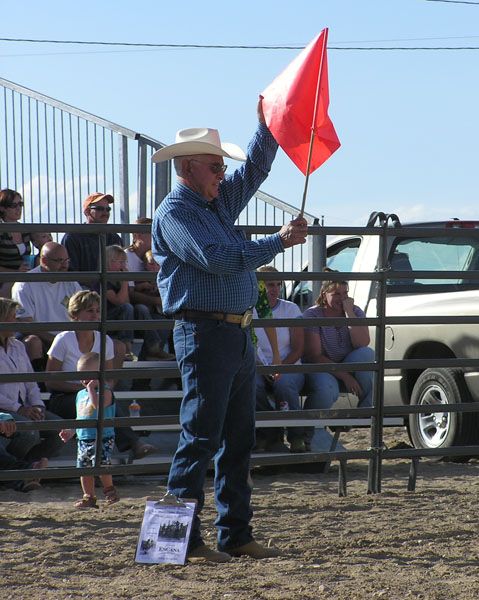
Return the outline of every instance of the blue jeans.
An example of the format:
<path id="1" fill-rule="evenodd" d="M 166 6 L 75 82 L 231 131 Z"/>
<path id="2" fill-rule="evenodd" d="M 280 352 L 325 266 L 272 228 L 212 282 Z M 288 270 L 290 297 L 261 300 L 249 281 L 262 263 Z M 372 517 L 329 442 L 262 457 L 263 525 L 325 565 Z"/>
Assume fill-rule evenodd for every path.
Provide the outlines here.
<path id="1" fill-rule="evenodd" d="M 204 505 L 204 482 L 210 461 L 214 456 L 215 476 L 215 498 L 218 514 L 215 524 L 218 531 L 218 549 L 226 549 L 243 545 L 253 540 L 250 524 L 252 513 L 250 505 L 251 490 L 248 484 L 251 451 L 254 445 L 255 409 L 254 405 L 255 357 L 249 328 L 243 329 L 239 325 L 204 319 L 192 321 L 176 320 L 173 334 L 177 360 L 181 371 L 184 396 L 180 411 L 181 432 L 178 446 L 170 470 L 168 488 L 176 497 L 196 499 L 198 503 L 189 546 L 190 551 L 203 544 L 198 514 Z"/>
<path id="2" fill-rule="evenodd" d="M 146 330 L 147 329 L 141 331 L 141 336 L 144 340 L 144 345 L 142 348 L 147 355 L 148 349 L 158 347 L 162 349 L 168 340 L 170 331 L 166 329 L 160 329 Z M 134 318 L 137 320 L 164 320 L 164 316 L 158 313 L 152 314 L 149 308 L 143 304 L 134 304 Z"/>
<path id="3" fill-rule="evenodd" d="M 146 305 L 127 303 L 108 307 L 107 318 L 110 320 L 155 320 L 156 316 L 154 317 Z M 169 337 L 169 330 L 163 329 L 153 330 L 142 330 L 141 335 L 144 339 L 144 343 L 142 347 L 142 354 L 147 354 L 149 349 L 158 347 L 162 349 Z M 119 330 L 110 332 L 110 336 L 126 343 L 132 343 L 134 338 L 134 330 Z M 158 315 L 158 319 L 165 317 Z"/>
<path id="4" fill-rule="evenodd" d="M 129 303 L 114 305 L 110 305 L 107 311 L 107 320 L 133 320 L 135 319 L 133 306 Z M 134 338 L 134 330 L 118 330 L 114 331 L 112 330 L 109 334 L 111 337 L 127 343 L 131 344 Z"/>
<path id="5" fill-rule="evenodd" d="M 277 380 L 272 383 L 269 390 L 264 376 L 258 374 L 256 377 L 256 406 L 257 410 L 267 410 L 272 408 L 269 403 L 267 397 L 268 391 L 275 401 L 277 405 L 284 403 L 288 405 L 289 410 L 301 410 L 299 399 L 300 394 L 305 382 L 305 373 L 283 373 Z M 295 438 L 302 437 L 304 430 L 301 426 L 293 428 L 288 428 L 288 440 L 291 441 Z M 268 433 L 265 437 L 269 439 Z"/>
<path id="6" fill-rule="evenodd" d="M 331 373 L 323 372 L 308 374 L 308 396 L 305 404 L 305 408 L 312 409 L 329 409 L 336 401 L 340 392 L 340 381 Z M 354 371 L 353 375 L 361 387 L 362 391 L 358 406 L 365 407 L 372 406 L 373 371 Z M 368 347 L 361 347 L 354 350 L 343 359 L 342 363 L 367 362 L 374 362 L 374 351 Z"/>

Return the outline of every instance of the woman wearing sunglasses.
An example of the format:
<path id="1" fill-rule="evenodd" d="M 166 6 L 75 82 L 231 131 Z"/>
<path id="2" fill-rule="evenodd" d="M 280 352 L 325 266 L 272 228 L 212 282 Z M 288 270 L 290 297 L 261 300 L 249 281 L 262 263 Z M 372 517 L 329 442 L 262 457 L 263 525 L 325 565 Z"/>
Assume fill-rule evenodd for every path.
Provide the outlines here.
<path id="1" fill-rule="evenodd" d="M 23 258 L 31 255 L 30 234 L 26 232 L 14 231 L 0 231 L 0 272 L 9 272 L 28 271 L 33 267 Z M 0 191 L 0 222 L 9 223 L 18 223 L 22 215 L 23 203 L 21 195 L 17 191 L 9 189 L 4 189 Z M 13 282 L 4 282 L 0 280 L 0 296 L 5 297 L 10 297 L 10 293 Z"/>

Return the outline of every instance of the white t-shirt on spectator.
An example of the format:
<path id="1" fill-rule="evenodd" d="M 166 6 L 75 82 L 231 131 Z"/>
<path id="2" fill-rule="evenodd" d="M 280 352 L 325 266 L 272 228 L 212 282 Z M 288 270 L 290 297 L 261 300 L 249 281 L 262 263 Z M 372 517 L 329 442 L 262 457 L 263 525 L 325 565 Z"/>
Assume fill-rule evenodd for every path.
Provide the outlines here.
<path id="1" fill-rule="evenodd" d="M 21 319 L 30 318 L 36 322 L 61 322 L 70 320 L 67 311 L 69 299 L 74 294 L 82 289 L 78 282 L 72 281 L 61 281 L 53 282 L 44 281 L 40 282 L 16 282 L 12 288 L 12 298 L 21 305 L 17 310 L 17 318 Z M 29 271 L 32 273 L 42 273 L 40 265 Z M 57 331 L 51 331 L 51 333 L 56 335 Z"/>
<path id="2" fill-rule="evenodd" d="M 56 335 L 48 352 L 48 356 L 56 359 L 62 362 L 62 371 L 77 371 L 77 363 L 82 354 L 79 348 L 75 331 L 65 331 Z M 106 360 L 112 360 L 114 356 L 113 340 L 108 336 L 106 338 L 106 347 L 105 356 Z M 100 352 L 100 332 L 94 330 L 94 342 L 90 352 Z"/>
<path id="3" fill-rule="evenodd" d="M 259 359 L 265 364 L 272 364 L 272 352 L 270 343 L 263 328 L 259 328 L 255 326 L 255 333 L 257 337 L 257 351 Z M 280 299 L 272 310 L 272 314 L 273 318 L 297 318 L 301 316 L 301 311 L 295 303 Z M 276 331 L 280 356 L 282 360 L 290 353 L 290 334 L 289 327 L 277 327 Z M 295 364 L 298 364 L 302 361 L 298 360 Z"/>
<path id="4" fill-rule="evenodd" d="M 126 252 L 128 263 L 128 271 L 133 272 L 145 271 L 145 266 L 143 260 L 132 250 L 127 249 Z M 129 281 L 128 284 L 131 287 L 133 287 L 135 282 L 133 281 Z"/>

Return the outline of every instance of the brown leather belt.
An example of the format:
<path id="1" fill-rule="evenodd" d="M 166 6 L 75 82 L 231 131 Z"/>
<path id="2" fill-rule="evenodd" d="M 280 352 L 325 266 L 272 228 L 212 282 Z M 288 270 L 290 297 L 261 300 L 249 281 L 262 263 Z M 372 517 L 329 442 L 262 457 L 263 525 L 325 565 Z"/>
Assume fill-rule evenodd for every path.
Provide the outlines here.
<path id="1" fill-rule="evenodd" d="M 248 309 L 244 314 L 237 314 L 217 312 L 209 312 L 190 309 L 186 309 L 173 315 L 175 319 L 193 320 L 206 319 L 222 321 L 239 325 L 243 328 L 248 327 L 252 321 L 253 313 L 251 309 Z"/>

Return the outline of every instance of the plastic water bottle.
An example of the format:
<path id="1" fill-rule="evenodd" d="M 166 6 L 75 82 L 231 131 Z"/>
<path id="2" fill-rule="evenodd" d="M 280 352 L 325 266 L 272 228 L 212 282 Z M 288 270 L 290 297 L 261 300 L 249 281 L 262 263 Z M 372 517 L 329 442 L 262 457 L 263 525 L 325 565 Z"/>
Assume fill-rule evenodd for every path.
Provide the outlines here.
<path id="1" fill-rule="evenodd" d="M 25 254 L 27 255 L 23 255 L 22 260 L 23 263 L 27 266 L 29 270 L 33 269 L 35 265 L 35 256 L 31 254 L 29 255 Z"/>
<path id="2" fill-rule="evenodd" d="M 139 417 L 140 415 L 141 409 L 140 405 L 136 400 L 132 400 L 132 401 L 129 406 L 129 413 L 130 417 Z"/>

